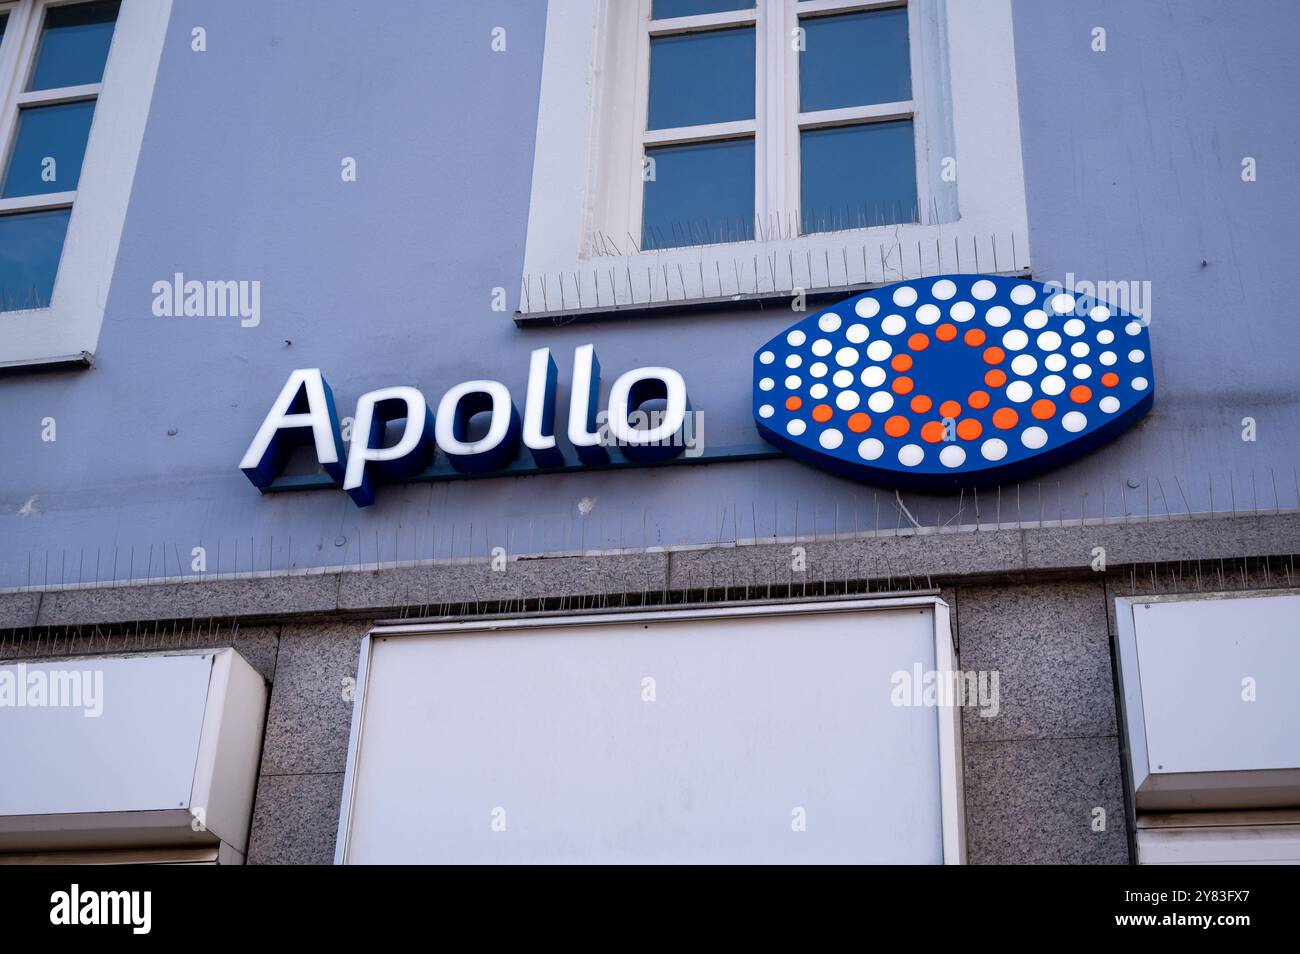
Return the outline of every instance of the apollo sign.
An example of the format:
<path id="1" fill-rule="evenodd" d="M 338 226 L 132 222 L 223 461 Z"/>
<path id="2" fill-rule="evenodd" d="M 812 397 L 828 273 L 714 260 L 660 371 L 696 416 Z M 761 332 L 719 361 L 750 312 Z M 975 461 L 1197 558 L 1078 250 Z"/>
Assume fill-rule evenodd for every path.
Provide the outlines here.
<path id="1" fill-rule="evenodd" d="M 952 274 L 882 286 L 800 319 L 754 353 L 752 405 L 755 428 L 768 445 L 717 450 L 708 460 L 741 459 L 787 454 L 816 467 L 869 483 L 923 492 L 1018 481 L 1067 462 L 1116 437 L 1151 410 L 1155 383 L 1147 322 L 1087 296 L 1020 278 Z M 433 409 L 416 387 L 396 386 L 365 393 L 358 399 L 346 450 L 332 391 L 318 368 L 293 370 L 239 466 L 262 489 L 275 483 L 295 445 L 312 445 L 318 465 L 362 507 L 374 503 L 376 484 L 411 480 L 425 472 L 439 449 L 455 471 L 477 475 L 503 471 L 527 448 L 537 471 L 574 467 L 572 455 L 561 448 L 555 428 L 557 368 L 548 348 L 532 351 L 522 417 L 507 386 L 495 380 L 467 380 L 447 390 Z M 625 372 L 612 383 L 605 407 L 600 409 L 601 371 L 593 344 L 575 348 L 565 436 L 580 466 L 606 466 L 615 446 L 626 463 L 653 463 L 696 454 L 702 439 L 681 373 L 668 367 L 644 367 Z"/>
<path id="2" fill-rule="evenodd" d="M 389 387 L 361 394 L 355 406 L 350 442 L 346 448 L 333 393 L 320 369 L 293 370 L 239 465 L 254 486 L 267 487 L 279 476 L 295 446 L 312 446 L 319 466 L 361 507 L 374 504 L 376 484 L 410 480 L 430 466 L 436 450 L 441 450 L 454 469 L 470 475 L 496 472 L 517 458 L 522 443 L 540 469 L 555 468 L 566 462 L 555 433 L 557 369 L 549 348 L 532 351 L 522 417 L 506 384 L 493 380 L 470 380 L 455 385 L 442 395 L 434 411 L 420 390 L 409 386 Z M 669 367 L 642 367 L 621 374 L 612 384 L 605 409 L 599 408 L 601 369 L 593 344 L 576 348 L 566 435 L 582 464 L 597 465 L 609 462 L 609 447 L 615 444 L 630 461 L 654 462 L 679 455 L 694 442 L 687 432 L 691 407 L 682 375 Z M 471 419 L 486 415 L 486 431 L 471 436 Z M 640 409 L 651 401 L 662 405 L 651 414 Z"/>

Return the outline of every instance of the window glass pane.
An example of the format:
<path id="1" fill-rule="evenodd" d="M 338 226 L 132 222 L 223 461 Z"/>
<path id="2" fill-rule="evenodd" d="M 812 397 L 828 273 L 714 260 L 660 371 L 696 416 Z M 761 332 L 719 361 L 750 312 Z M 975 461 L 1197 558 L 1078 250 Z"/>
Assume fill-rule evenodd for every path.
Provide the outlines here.
<path id="1" fill-rule="evenodd" d="M 60 209 L 0 216 L 0 312 L 48 306 L 53 288 L 71 210 Z"/>
<path id="2" fill-rule="evenodd" d="M 49 8 L 46 12 L 34 70 L 28 90 L 40 90 L 101 82 L 119 6 L 119 0 L 97 0 L 97 2 Z"/>
<path id="3" fill-rule="evenodd" d="M 754 0 L 653 0 L 652 11 L 652 19 L 664 19 L 685 16 L 754 8 L 755 4 Z"/>
<path id="4" fill-rule="evenodd" d="M 96 101 L 86 101 L 22 109 L 19 114 L 18 129 L 9 166 L 1 194 L 4 198 L 76 190 Z"/>
<path id="5" fill-rule="evenodd" d="M 646 152 L 654 178 L 645 182 L 643 211 L 642 248 L 659 248 L 745 240 L 751 237 L 754 212 L 754 143 L 751 138 L 725 141 L 647 148 Z"/>
<path id="6" fill-rule="evenodd" d="M 893 121 L 804 131 L 801 135 L 802 187 L 801 229 L 804 233 L 917 221 L 917 197 L 912 120 Z"/>
<path id="7" fill-rule="evenodd" d="M 0 12 L 0 41 L 2 41 L 7 23 L 8 16 L 8 12 Z"/>
<path id="8" fill-rule="evenodd" d="M 657 129 L 750 119 L 755 117 L 755 33 L 752 26 L 656 38 L 651 39 L 648 129 Z"/>
<path id="9" fill-rule="evenodd" d="M 911 100 L 907 15 L 905 7 L 880 11 L 806 18 L 800 21 L 805 30 L 805 49 L 800 56 L 800 108 L 802 112 Z"/>

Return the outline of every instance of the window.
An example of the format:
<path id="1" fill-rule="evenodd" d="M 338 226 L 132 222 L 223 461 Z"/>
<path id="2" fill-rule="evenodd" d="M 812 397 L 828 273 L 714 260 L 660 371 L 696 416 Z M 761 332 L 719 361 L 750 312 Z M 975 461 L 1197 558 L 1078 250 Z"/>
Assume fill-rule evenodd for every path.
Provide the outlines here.
<path id="1" fill-rule="evenodd" d="M 821 289 L 841 291 L 943 271 L 1026 272 L 1028 253 L 1009 0 L 956 4 L 941 0 L 578 0 L 549 7 L 520 320 L 689 302 L 720 303 Z"/>
<path id="2" fill-rule="evenodd" d="M 88 364 L 95 349 L 170 4 L 169 0 L 25 0 L 0 2 L 0 370 L 64 364 Z"/>

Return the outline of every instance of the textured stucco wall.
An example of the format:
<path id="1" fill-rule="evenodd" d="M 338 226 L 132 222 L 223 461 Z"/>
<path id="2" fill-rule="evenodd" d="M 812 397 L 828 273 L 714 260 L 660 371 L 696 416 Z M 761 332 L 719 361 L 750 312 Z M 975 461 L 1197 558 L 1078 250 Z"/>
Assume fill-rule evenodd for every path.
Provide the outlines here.
<path id="1" fill-rule="evenodd" d="M 346 409 L 364 389 L 411 383 L 433 396 L 467 376 L 497 375 L 520 393 L 528 349 L 547 343 L 562 360 L 575 344 L 593 340 L 609 373 L 644 363 L 669 363 L 684 371 L 711 444 L 750 442 L 748 353 L 790 319 L 786 311 L 669 317 L 523 332 L 488 306 L 494 286 L 518 293 L 545 19 L 542 2 L 390 3 L 379 17 L 370 3 L 325 0 L 306 18 L 297 4 L 176 0 L 94 370 L 0 378 L 0 586 L 190 573 L 190 548 L 202 544 L 222 570 L 367 562 L 380 558 L 481 553 L 497 543 L 515 550 L 556 550 L 596 544 L 678 543 L 907 523 L 892 497 L 787 461 L 433 484 L 384 489 L 378 506 L 361 512 L 337 491 L 261 497 L 235 469 L 240 455 L 291 367 L 322 366 Z M 1022 128 L 1035 277 L 1151 281 L 1158 404 L 1150 418 L 1109 447 L 1021 489 L 1002 494 L 1003 519 L 1154 512 L 1208 509 L 1211 482 L 1217 509 L 1297 505 L 1294 446 L 1300 445 L 1293 360 L 1300 338 L 1284 292 L 1299 194 L 1283 167 L 1296 150 L 1300 121 L 1276 96 L 1295 85 L 1297 67 L 1287 45 L 1300 22 L 1300 7 L 1277 0 L 1228 5 L 1207 0 L 1171 5 L 1050 1 L 1014 3 Z M 232 320 L 153 318 L 151 285 L 179 270 L 190 278 L 261 280 L 263 323 L 247 330 Z M 908 510 L 923 524 L 971 521 L 971 495 L 957 498 L 908 498 Z M 1240 181 L 1241 157 L 1259 159 L 1259 182 Z M 207 28 L 208 53 L 190 52 L 190 29 Z M 341 157 L 357 158 L 359 181 L 340 181 Z M 491 27 L 507 28 L 507 53 L 490 51 Z M 1108 52 L 1092 53 L 1090 29 L 1106 27 Z M 1259 441 L 1240 440 L 1242 417 L 1258 419 Z M 58 442 L 40 441 L 45 416 L 58 420 Z"/>

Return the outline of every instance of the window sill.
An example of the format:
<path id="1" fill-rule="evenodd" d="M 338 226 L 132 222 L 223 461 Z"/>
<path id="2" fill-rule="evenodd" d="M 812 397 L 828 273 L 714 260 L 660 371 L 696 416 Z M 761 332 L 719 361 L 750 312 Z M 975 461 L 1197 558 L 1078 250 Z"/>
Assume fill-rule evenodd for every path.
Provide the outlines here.
<path id="1" fill-rule="evenodd" d="M 0 376 L 13 376 L 26 373 L 40 373 L 59 370 L 85 370 L 93 366 L 95 356 L 87 350 L 68 354 L 0 360 Z"/>

